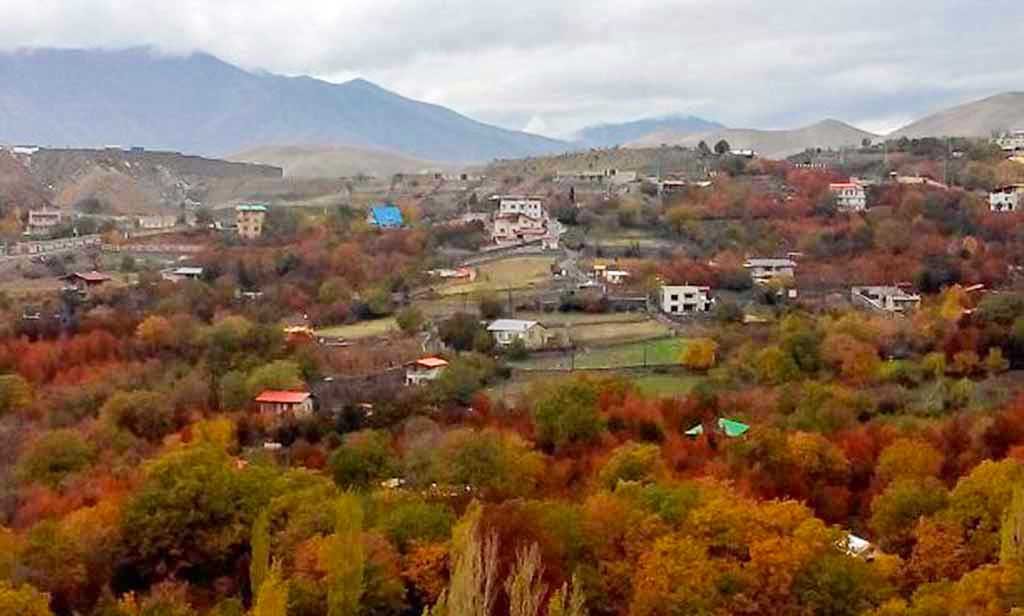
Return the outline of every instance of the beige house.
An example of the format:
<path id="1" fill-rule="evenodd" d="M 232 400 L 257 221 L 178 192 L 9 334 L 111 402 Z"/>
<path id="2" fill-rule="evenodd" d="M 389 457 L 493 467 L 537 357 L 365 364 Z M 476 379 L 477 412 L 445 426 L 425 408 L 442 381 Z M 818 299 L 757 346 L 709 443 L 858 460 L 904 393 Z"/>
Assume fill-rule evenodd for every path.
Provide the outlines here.
<path id="1" fill-rule="evenodd" d="M 491 323 L 487 329 L 493 336 L 499 347 L 508 347 L 518 340 L 522 340 L 526 348 L 532 350 L 543 348 L 548 342 L 548 332 L 539 322 L 511 319 L 498 319 Z"/>
<path id="2" fill-rule="evenodd" d="M 436 380 L 441 376 L 449 364 L 446 360 L 436 357 L 425 357 L 409 363 L 406 367 L 406 374 L 405 385 L 410 386 L 419 385 Z"/>
<path id="3" fill-rule="evenodd" d="M 710 296 L 711 289 L 707 286 L 685 285 L 663 285 L 660 290 L 660 308 L 662 312 L 669 314 L 679 314 L 707 312 L 714 306 L 714 299 Z"/>
<path id="4" fill-rule="evenodd" d="M 174 228 L 177 224 L 177 217 L 172 215 L 155 215 L 151 216 L 140 216 L 137 220 L 138 228 L 145 230 L 160 230 Z"/>
<path id="5" fill-rule="evenodd" d="M 249 240 L 257 239 L 261 236 L 263 226 L 267 212 L 266 206 L 253 204 L 244 204 L 236 207 L 236 221 L 238 234 L 241 238 Z"/>
<path id="6" fill-rule="evenodd" d="M 493 223 L 492 238 L 494 242 L 499 243 L 520 242 L 544 238 L 548 233 L 547 218 L 536 218 L 523 214 L 511 214 L 498 216 Z"/>

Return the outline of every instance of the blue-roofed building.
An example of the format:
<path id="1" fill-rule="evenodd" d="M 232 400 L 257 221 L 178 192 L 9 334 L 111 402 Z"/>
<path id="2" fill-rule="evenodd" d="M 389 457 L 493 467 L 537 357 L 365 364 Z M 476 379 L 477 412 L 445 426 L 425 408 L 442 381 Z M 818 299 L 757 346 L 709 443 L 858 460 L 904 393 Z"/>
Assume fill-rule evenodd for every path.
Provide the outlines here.
<path id="1" fill-rule="evenodd" d="M 404 223 L 402 212 L 396 205 L 389 203 L 375 205 L 370 208 L 368 216 L 368 223 L 376 227 L 386 229 L 401 228 Z"/>

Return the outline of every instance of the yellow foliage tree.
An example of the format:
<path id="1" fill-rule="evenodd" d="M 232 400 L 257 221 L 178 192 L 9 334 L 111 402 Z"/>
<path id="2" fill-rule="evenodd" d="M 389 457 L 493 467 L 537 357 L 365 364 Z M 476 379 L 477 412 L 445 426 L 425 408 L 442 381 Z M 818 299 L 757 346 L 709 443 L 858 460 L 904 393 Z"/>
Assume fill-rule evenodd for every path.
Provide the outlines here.
<path id="1" fill-rule="evenodd" d="M 709 338 L 699 338 L 689 342 L 685 347 L 680 358 L 681 364 L 685 367 L 693 370 L 706 371 L 713 367 L 716 363 L 718 346 L 716 342 Z"/>

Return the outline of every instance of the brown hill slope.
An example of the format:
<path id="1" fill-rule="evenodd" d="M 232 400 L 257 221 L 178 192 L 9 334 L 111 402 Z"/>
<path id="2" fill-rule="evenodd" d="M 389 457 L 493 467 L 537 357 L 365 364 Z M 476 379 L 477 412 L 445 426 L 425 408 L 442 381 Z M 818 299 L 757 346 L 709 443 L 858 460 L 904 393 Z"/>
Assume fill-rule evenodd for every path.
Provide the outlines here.
<path id="1" fill-rule="evenodd" d="M 912 123 L 894 132 L 891 136 L 916 138 L 923 137 L 973 137 L 986 138 L 991 136 L 993 132 L 1001 132 L 1012 129 L 1024 128 L 1024 92 L 1007 92 L 940 111 Z"/>
<path id="2" fill-rule="evenodd" d="M 763 156 L 771 158 L 782 158 L 812 148 L 835 148 L 860 145 L 864 138 L 877 140 L 878 136 L 836 120 L 826 120 L 809 126 L 788 130 L 726 129 L 701 134 L 681 135 L 670 133 L 655 133 L 629 144 L 630 147 L 653 147 L 663 144 L 693 147 L 703 140 L 712 148 L 720 139 L 726 140 L 733 149 L 751 149 Z"/>
<path id="3" fill-rule="evenodd" d="M 417 173 L 427 169 L 443 170 L 453 166 L 409 157 L 401 154 L 375 149 L 344 146 L 318 145 L 295 145 L 281 146 L 269 145 L 254 148 L 229 156 L 228 160 L 239 162 L 267 164 L 282 168 L 287 178 L 327 178 L 352 177 L 361 174 L 382 177 L 390 176 L 399 173 Z"/>

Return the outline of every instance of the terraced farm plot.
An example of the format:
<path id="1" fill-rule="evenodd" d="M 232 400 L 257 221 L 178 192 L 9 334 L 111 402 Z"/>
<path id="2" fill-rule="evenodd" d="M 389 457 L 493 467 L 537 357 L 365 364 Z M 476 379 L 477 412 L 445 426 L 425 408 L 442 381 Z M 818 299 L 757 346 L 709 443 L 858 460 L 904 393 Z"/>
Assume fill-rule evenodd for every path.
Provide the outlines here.
<path id="1" fill-rule="evenodd" d="M 316 334 L 321 336 L 338 337 L 349 340 L 382 336 L 395 332 L 399 330 L 396 320 L 392 317 L 387 318 L 361 322 L 349 325 L 345 325 L 325 328 L 316 331 Z"/>
<path id="2" fill-rule="evenodd" d="M 510 365 L 521 370 L 591 370 L 651 366 L 665 366 L 678 365 L 680 356 L 687 342 L 685 338 L 666 338 L 644 342 L 637 342 L 613 346 L 587 349 L 575 352 L 575 359 L 571 353 L 549 354 L 538 355 L 521 362 L 514 362 Z"/>
<path id="3" fill-rule="evenodd" d="M 548 281 L 551 277 L 551 267 L 556 261 L 555 257 L 539 256 L 526 256 L 504 259 L 480 265 L 477 269 L 477 279 L 472 282 L 454 282 L 437 287 L 437 292 L 443 295 L 449 295 L 528 288 Z"/>

